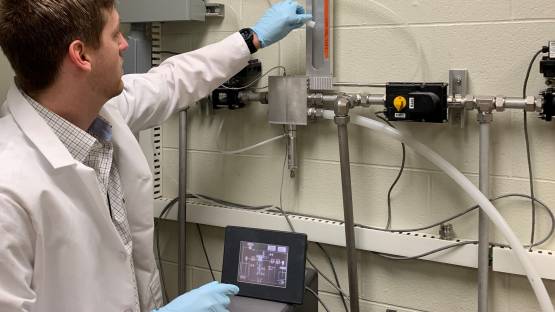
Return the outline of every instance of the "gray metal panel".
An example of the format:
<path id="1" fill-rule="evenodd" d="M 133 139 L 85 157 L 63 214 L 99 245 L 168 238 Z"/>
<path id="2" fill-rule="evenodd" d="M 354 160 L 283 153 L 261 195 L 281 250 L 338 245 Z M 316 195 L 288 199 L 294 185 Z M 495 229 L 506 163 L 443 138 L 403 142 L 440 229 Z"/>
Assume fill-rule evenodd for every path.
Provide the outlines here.
<path id="1" fill-rule="evenodd" d="M 124 74 L 145 73 L 152 68 L 152 50 L 151 41 L 146 35 L 145 25 L 139 24 L 134 24 L 127 38 L 130 47 L 124 52 Z"/>
<path id="2" fill-rule="evenodd" d="M 308 95 L 307 84 L 307 77 L 301 76 L 297 77 L 289 76 L 285 77 L 281 76 L 271 76 L 269 79 L 269 91 L 268 95 L 269 103 L 269 123 L 274 124 L 303 125 L 307 125 L 307 99 Z"/>
<path id="3" fill-rule="evenodd" d="M 162 22 L 173 21 L 205 21 L 206 9 L 205 1 L 201 0 L 119 0 L 117 5 L 120 16 L 121 22 L 126 23 Z"/>

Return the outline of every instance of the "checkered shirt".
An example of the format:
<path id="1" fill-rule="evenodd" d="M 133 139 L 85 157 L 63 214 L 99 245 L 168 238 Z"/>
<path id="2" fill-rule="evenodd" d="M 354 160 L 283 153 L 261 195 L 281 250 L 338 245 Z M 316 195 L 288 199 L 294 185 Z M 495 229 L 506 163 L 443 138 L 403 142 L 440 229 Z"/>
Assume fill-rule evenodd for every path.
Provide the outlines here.
<path id="1" fill-rule="evenodd" d="M 111 125 L 100 116 L 95 119 L 88 130 L 84 131 L 46 108 L 27 95 L 24 96 L 45 121 L 68 150 L 74 159 L 93 169 L 96 174 L 100 190 L 109 208 L 112 221 L 129 256 L 136 296 L 136 310 L 140 311 L 134 264 L 132 258 L 133 245 L 131 237 L 130 227 L 128 222 L 124 196 L 117 164 L 114 157 L 114 150 L 112 142 L 112 132 Z"/>

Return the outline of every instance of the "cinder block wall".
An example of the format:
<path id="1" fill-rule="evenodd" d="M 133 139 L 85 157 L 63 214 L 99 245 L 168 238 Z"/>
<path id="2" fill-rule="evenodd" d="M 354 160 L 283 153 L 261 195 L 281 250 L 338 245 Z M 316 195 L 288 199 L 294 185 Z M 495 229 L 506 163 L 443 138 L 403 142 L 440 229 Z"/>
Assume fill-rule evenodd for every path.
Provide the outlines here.
<path id="1" fill-rule="evenodd" d="M 395 1 L 391 0 L 337 0 L 335 4 L 335 69 L 337 80 L 356 82 L 417 81 L 448 81 L 448 69 L 467 68 L 470 72 L 470 93 L 478 95 L 495 95 L 520 96 L 526 69 L 532 55 L 550 39 L 555 40 L 555 2 L 546 0 L 470 0 L 466 1 L 428 0 Z M 210 115 L 198 106 L 190 111 L 189 191 L 247 204 L 278 204 L 285 148 L 282 141 L 238 156 L 223 156 L 216 151 L 241 148 L 280 134 L 282 127 L 269 125 L 266 118 L 267 106 L 254 103 L 244 109 L 235 111 L 219 110 Z M 360 256 L 360 285 L 363 312 L 383 312 L 388 308 L 398 311 L 477 311 L 476 270 L 422 261 L 395 262 L 362 252 Z M 284 205 L 286 210 L 342 219 L 342 210 L 336 129 L 332 122 L 323 121 L 299 129 L 300 168 L 296 179 L 284 178 Z M 401 159 L 401 145 L 377 134 L 351 126 L 350 134 L 354 202 L 356 222 L 383 227 L 386 221 L 387 190 L 397 175 Z M 409 150 L 407 154 L 407 168 L 393 195 L 393 228 L 399 228 L 429 224 L 462 211 L 474 203 L 441 172 Z M 529 192 L 522 112 L 495 113 L 492 130 L 491 195 Z M 252 26 L 269 6 L 265 0 L 225 0 L 227 18 L 203 23 L 172 23 L 163 25 L 163 50 L 188 51 L 219 40 L 243 27 Z M 478 179 L 478 127 L 475 113 L 470 113 L 464 129 L 442 125 L 401 123 L 397 125 L 437 151 L 476 183 Z M 529 119 L 536 192 L 540 199 L 555 208 L 555 171 L 552 164 L 555 151 L 555 124 L 538 120 L 535 114 L 530 114 Z M 525 277 L 493 273 L 491 285 L 491 312 L 530 312 L 540 310 Z M 305 30 L 297 30 L 282 42 L 259 52 L 255 57 L 262 60 L 265 70 L 277 65 L 284 65 L 290 74 L 304 74 L 305 52 Z M 175 197 L 177 190 L 177 117 L 163 126 L 163 192 L 165 197 Z M 531 216 L 529 201 L 509 198 L 497 204 L 523 242 L 529 240 Z M 170 294 L 175 294 L 177 251 L 175 222 L 164 222 L 162 230 L 162 253 Z M 195 229 L 190 234 L 190 286 L 195 287 L 210 280 Z M 223 230 L 218 228 L 204 227 L 210 258 L 217 270 L 221 268 Z M 477 238 L 477 214 L 454 221 L 456 234 L 463 238 Z M 342 285 L 347 286 L 346 266 L 342 248 L 328 247 L 339 269 Z M 333 311 L 342 311 L 338 296 L 322 281 L 320 292 Z M 537 94 L 544 81 L 534 66 L 528 89 L 530 94 Z M 550 227 L 545 212 L 539 212 L 537 237 L 543 236 Z M 318 250 L 311 248 L 310 252 L 325 273 L 330 271 Z M 379 89 L 349 88 L 344 91 L 384 93 Z M 555 240 L 551 240 L 542 248 L 555 250 Z M 504 241 L 497 233 L 491 236 L 495 241 Z M 553 282 L 547 282 L 551 291 L 555 290 Z M 359 111 L 369 116 L 373 112 Z"/>

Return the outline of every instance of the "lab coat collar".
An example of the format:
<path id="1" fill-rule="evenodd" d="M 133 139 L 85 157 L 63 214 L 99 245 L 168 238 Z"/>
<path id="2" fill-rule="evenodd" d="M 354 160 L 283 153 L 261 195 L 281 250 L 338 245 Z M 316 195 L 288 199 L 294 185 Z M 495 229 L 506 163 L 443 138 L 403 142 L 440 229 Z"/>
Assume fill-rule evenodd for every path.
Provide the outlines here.
<path id="1" fill-rule="evenodd" d="M 28 102 L 13 82 L 8 92 L 7 99 L 7 107 L 16 122 L 22 131 L 27 137 L 31 141 L 50 163 L 54 169 L 58 169 L 78 163 L 72 156 L 53 131 Z"/>

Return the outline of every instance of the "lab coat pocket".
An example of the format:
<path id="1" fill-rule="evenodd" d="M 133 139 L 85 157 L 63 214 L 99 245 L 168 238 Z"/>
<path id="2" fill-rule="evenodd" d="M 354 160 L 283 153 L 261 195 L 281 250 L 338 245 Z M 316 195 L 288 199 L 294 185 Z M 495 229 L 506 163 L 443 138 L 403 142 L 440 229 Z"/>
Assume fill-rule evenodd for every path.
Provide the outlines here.
<path id="1" fill-rule="evenodd" d="M 153 274 L 151 280 L 149 284 L 149 288 L 151 295 L 151 304 L 157 309 L 163 306 L 163 301 L 161 285 L 158 270 L 156 270 Z"/>

